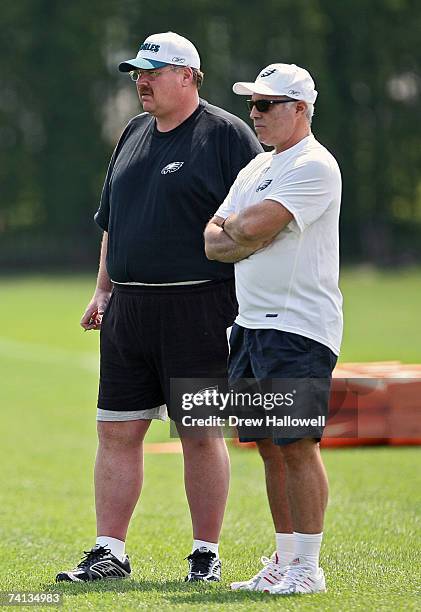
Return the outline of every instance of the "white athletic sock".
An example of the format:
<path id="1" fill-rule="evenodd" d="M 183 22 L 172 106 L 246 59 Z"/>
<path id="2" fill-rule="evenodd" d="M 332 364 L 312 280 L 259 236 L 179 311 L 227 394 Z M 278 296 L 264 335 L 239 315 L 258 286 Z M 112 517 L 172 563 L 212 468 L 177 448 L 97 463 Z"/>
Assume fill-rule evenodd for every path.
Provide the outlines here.
<path id="1" fill-rule="evenodd" d="M 219 543 L 216 543 L 205 541 L 194 539 L 192 549 L 192 553 L 196 550 L 201 548 L 205 548 L 209 551 L 215 554 L 218 559 L 219 557 Z"/>
<path id="2" fill-rule="evenodd" d="M 281 566 L 285 566 L 291 563 L 294 558 L 295 546 L 295 538 L 293 533 L 275 533 L 276 543 L 276 551 L 278 559 L 278 562 Z"/>
<path id="3" fill-rule="evenodd" d="M 107 536 L 98 536 L 96 540 L 96 546 L 102 546 L 107 547 L 112 551 L 110 552 L 122 562 L 125 552 L 125 542 L 118 539 Z"/>
<path id="4" fill-rule="evenodd" d="M 318 534 L 307 534 L 294 532 L 295 539 L 294 558 L 299 558 L 299 563 L 311 566 L 314 570 L 316 572 L 319 566 L 319 558 L 323 532 Z"/>

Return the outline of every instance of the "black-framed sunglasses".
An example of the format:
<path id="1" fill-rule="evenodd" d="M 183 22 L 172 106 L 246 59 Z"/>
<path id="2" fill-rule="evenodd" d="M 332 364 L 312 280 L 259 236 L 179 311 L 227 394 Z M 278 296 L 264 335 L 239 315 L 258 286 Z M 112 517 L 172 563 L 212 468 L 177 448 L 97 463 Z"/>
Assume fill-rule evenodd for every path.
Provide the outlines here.
<path id="1" fill-rule="evenodd" d="M 255 100 L 248 99 L 246 102 L 250 113 L 255 105 L 257 110 L 257 111 L 263 113 L 268 112 L 273 104 L 281 104 L 293 102 L 295 101 L 293 99 L 273 100 L 263 99 Z"/>

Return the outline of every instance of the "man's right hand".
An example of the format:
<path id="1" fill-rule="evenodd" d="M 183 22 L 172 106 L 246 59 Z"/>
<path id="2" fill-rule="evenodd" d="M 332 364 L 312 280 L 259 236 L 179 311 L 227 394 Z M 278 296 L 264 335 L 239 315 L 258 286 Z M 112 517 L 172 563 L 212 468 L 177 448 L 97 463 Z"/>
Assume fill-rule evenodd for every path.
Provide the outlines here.
<path id="1" fill-rule="evenodd" d="M 106 291 L 99 289 L 97 289 L 92 299 L 88 305 L 81 319 L 80 324 L 85 330 L 89 330 L 93 329 L 97 330 L 101 328 L 102 317 L 111 296 L 111 291 Z"/>

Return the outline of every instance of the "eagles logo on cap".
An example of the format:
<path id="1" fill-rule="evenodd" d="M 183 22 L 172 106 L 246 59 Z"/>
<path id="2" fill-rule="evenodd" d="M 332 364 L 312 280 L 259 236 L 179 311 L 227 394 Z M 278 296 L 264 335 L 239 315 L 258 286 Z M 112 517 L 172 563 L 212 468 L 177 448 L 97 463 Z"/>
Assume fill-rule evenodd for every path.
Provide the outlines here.
<path id="1" fill-rule="evenodd" d="M 200 57 L 194 45 L 187 39 L 173 32 L 168 32 L 150 35 L 141 45 L 136 58 L 130 59 L 120 63 L 119 68 L 120 72 L 129 72 L 135 69 L 143 69 L 145 70 L 159 68 L 169 64 L 187 66 L 200 70 Z"/>
<path id="2" fill-rule="evenodd" d="M 233 89 L 234 93 L 241 95 L 249 95 L 254 93 L 263 95 L 278 96 L 284 95 L 297 100 L 302 100 L 310 104 L 314 104 L 316 100 L 318 93 L 315 88 L 315 84 L 311 76 L 307 70 L 294 64 L 275 63 L 268 66 L 261 71 L 254 82 L 238 82 L 234 84 Z"/>

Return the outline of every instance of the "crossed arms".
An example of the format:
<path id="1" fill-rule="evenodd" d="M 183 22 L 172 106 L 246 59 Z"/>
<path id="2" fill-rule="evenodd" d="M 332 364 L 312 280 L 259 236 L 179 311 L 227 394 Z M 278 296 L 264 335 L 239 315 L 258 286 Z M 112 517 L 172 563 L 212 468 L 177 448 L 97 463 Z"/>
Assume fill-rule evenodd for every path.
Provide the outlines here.
<path id="1" fill-rule="evenodd" d="M 208 259 L 229 263 L 234 263 L 246 258 L 257 251 L 269 245 L 284 227 L 293 219 L 293 215 L 281 204 L 273 200 L 266 199 L 245 209 L 239 213 L 231 214 L 225 221 L 223 228 L 221 226 L 225 219 L 215 215 L 209 222 L 205 230 L 205 251 Z"/>

